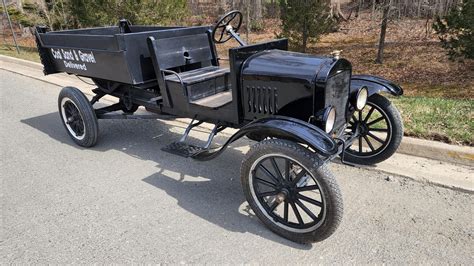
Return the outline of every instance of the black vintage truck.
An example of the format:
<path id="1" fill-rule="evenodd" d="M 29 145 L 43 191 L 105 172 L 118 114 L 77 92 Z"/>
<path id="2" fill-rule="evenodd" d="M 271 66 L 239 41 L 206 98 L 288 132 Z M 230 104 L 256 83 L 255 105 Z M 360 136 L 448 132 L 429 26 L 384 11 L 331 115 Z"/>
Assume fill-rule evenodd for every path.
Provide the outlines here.
<path id="1" fill-rule="evenodd" d="M 183 117 L 193 119 L 180 139 L 170 144 L 164 144 L 163 151 L 198 160 L 210 160 L 222 153 L 230 143 L 244 136 L 257 141 L 243 159 L 241 167 L 241 181 L 247 201 L 255 213 L 268 228 L 285 238 L 302 243 L 321 241 L 330 236 L 339 225 L 343 212 L 342 197 L 335 178 L 326 166 L 333 159 L 340 158 L 343 163 L 364 165 L 378 163 L 390 157 L 399 146 L 403 133 L 403 126 L 398 111 L 381 93 L 403 95 L 401 87 L 383 78 L 367 75 L 352 75 L 351 63 L 335 54 L 331 56 L 316 56 L 288 51 L 288 41 L 283 39 L 256 44 L 246 44 L 237 33 L 242 23 L 242 14 L 238 11 L 232 11 L 223 16 L 212 26 L 186 27 L 135 26 L 122 19 L 118 26 L 49 32 L 46 27 L 37 27 L 36 39 L 45 74 L 64 72 L 92 79 L 96 86 L 93 99 L 89 99 L 76 88 L 66 87 L 60 93 L 58 103 L 60 118 L 72 140 L 81 146 L 90 147 L 97 143 L 99 125 L 98 119 L 132 118 L 141 105 L 154 114 L 154 118 Z M 191 145 L 186 141 L 191 129 L 205 122 L 214 125 L 205 144 L 201 146 Z M 241 45 L 228 51 L 229 67 L 222 67 L 214 45 L 235 39 Z M 214 136 L 227 127 L 239 129 L 220 147 L 211 146 Z M 94 109 L 94 104 L 106 94 L 118 98 L 117 104 Z"/>

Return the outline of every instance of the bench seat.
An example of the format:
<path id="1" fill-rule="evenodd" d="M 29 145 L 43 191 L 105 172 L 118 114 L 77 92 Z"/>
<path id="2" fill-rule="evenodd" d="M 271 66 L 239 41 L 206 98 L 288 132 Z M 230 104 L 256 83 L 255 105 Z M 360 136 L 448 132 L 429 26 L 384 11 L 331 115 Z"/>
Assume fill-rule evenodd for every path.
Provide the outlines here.
<path id="1" fill-rule="evenodd" d="M 202 82 L 207 80 L 216 78 L 230 73 L 230 70 L 227 68 L 221 68 L 217 66 L 210 66 L 201 68 L 184 72 L 178 73 L 180 77 L 185 85 Z M 177 76 L 172 74 L 170 74 L 165 76 L 165 80 L 179 83 L 180 82 Z"/>

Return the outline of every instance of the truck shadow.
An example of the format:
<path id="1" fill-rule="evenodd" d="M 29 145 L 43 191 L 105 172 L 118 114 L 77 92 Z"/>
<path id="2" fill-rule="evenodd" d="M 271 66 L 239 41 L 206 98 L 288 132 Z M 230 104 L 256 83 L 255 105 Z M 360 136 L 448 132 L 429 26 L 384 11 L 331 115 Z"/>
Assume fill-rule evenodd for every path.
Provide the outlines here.
<path id="1" fill-rule="evenodd" d="M 169 195 L 177 200 L 179 207 L 211 223 L 233 232 L 254 234 L 280 244 L 299 249 L 311 249 L 312 245 L 303 245 L 292 242 L 278 236 L 266 228 L 253 213 L 245 200 L 240 183 L 240 163 L 243 157 L 242 149 L 253 142 L 247 139 L 243 139 L 233 144 L 221 155 L 212 161 L 202 162 L 187 158 L 183 158 L 159 150 L 169 143 L 178 140 L 187 125 L 180 123 L 172 123 L 156 120 L 101 120 L 99 124 L 100 130 L 98 144 L 94 147 L 86 150 L 101 152 L 112 150 L 119 150 L 135 158 L 155 162 L 158 172 L 142 179 L 142 181 L 164 191 Z M 21 122 L 46 134 L 51 138 L 61 143 L 80 149 L 86 149 L 76 145 L 67 134 L 60 121 L 57 112 L 22 120 Z M 216 144 L 223 144 L 228 137 L 218 135 L 215 139 Z M 190 141 L 194 143 L 203 143 L 202 139 L 194 138 L 190 135 Z"/>

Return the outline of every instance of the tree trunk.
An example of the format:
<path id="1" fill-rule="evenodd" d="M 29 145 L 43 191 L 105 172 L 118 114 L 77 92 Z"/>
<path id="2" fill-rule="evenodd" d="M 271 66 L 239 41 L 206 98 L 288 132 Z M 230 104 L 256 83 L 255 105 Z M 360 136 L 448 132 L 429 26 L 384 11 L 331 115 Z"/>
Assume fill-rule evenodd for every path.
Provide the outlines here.
<path id="1" fill-rule="evenodd" d="M 373 0 L 372 3 L 372 16 L 371 14 L 372 18 L 372 21 L 376 20 L 375 19 L 376 2 L 376 0 Z"/>
<path id="2" fill-rule="evenodd" d="M 386 28 L 387 30 L 388 17 L 391 5 L 391 0 L 387 1 L 386 2 L 386 6 L 384 7 L 383 14 L 383 20 L 382 18 L 380 37 L 378 51 L 377 57 L 375 62 L 379 64 L 383 64 L 383 53 L 385 44 Z"/>
<path id="3" fill-rule="evenodd" d="M 337 19 L 341 19 L 345 21 L 347 20 L 346 16 L 342 13 L 341 6 L 341 1 L 339 0 L 331 0 L 330 3 L 330 10 L 331 17 L 333 17 Z"/>
<path id="4" fill-rule="evenodd" d="M 246 23 L 245 21 L 246 29 L 246 39 L 247 43 L 250 43 L 249 37 L 250 31 L 250 1 L 252 0 L 245 0 L 245 2 L 246 8 L 245 6 L 246 14 Z"/>
<path id="5" fill-rule="evenodd" d="M 308 29 L 307 28 L 306 17 L 303 23 L 303 33 L 302 40 L 303 38 L 302 43 L 301 52 L 305 53 L 306 51 L 308 36 L 308 31 L 307 33 Z"/>
<path id="6" fill-rule="evenodd" d="M 356 8 L 356 13 L 355 17 L 358 19 L 359 19 L 359 15 L 362 8 L 363 0 L 359 0 L 358 3 L 357 10 Z"/>
<path id="7" fill-rule="evenodd" d="M 262 0 L 254 0 L 255 4 L 254 8 L 254 14 L 253 18 L 255 22 L 260 23 L 263 17 L 263 13 Z"/>

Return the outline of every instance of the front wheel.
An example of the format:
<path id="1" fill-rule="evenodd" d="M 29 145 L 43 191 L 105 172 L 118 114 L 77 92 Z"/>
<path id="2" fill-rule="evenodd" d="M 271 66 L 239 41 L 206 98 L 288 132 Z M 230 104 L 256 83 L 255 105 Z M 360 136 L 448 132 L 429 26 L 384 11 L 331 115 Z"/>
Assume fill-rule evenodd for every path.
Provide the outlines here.
<path id="1" fill-rule="evenodd" d="M 403 124 L 400 114 L 394 105 L 386 98 L 378 94 L 375 94 L 369 97 L 366 107 L 361 111 L 355 112 L 349 123 L 348 130 L 354 132 L 358 129 L 360 133 L 357 139 L 346 151 L 344 156 L 346 161 L 357 164 L 364 165 L 371 165 L 382 162 L 394 154 L 400 145 L 403 135 Z"/>
<path id="2" fill-rule="evenodd" d="M 309 243 L 322 241 L 334 233 L 341 221 L 343 212 L 343 206 L 341 194 L 335 179 L 327 168 L 315 154 L 296 143 L 286 140 L 268 139 L 254 145 L 247 154 L 241 166 L 241 180 L 246 199 L 256 215 L 270 230 L 290 240 L 300 243 Z"/>

